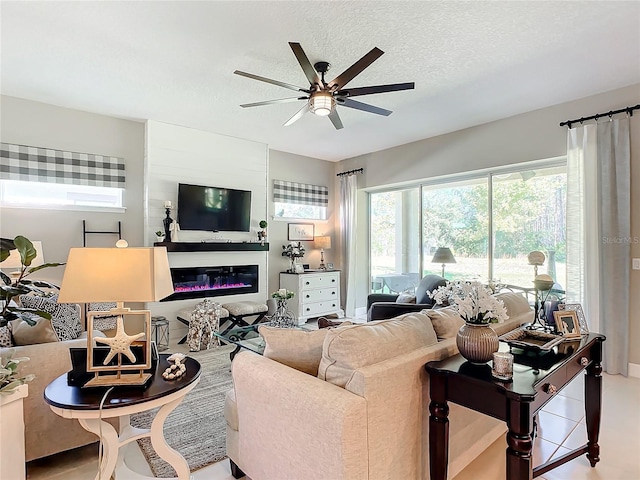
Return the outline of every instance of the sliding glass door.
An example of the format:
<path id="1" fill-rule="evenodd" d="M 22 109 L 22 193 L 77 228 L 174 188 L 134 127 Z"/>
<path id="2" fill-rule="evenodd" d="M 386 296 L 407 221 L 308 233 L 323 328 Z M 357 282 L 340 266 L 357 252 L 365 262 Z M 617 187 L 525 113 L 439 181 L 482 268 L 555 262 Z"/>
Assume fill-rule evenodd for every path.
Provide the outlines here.
<path id="1" fill-rule="evenodd" d="M 420 252 L 420 238 L 419 187 L 414 187 L 409 189 L 395 190 L 370 194 L 370 267 L 371 291 L 381 293 L 397 293 L 413 289 L 422 277 L 418 272 Z"/>
<path id="2" fill-rule="evenodd" d="M 542 251 L 546 258 L 544 265 L 538 267 L 538 273 L 548 273 L 562 288 L 566 281 L 565 207 L 566 203 L 566 164 L 563 160 L 521 168 L 507 169 L 476 176 L 455 179 L 403 189 L 370 193 L 370 242 L 371 292 L 398 292 L 413 288 L 425 274 L 443 274 L 449 280 L 476 280 L 484 282 L 492 279 L 501 283 L 526 287 L 533 287 L 534 267 L 529 264 L 528 254 L 533 251 Z"/>

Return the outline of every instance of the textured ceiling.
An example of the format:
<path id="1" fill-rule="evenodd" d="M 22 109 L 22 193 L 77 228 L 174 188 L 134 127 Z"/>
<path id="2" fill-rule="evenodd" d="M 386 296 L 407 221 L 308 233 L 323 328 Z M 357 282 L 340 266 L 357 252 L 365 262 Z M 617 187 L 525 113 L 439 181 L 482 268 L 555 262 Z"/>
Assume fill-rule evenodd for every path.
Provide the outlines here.
<path id="1" fill-rule="evenodd" d="M 274 149 L 335 161 L 640 82 L 640 2 L 585 1 L 437 2 L 302 1 L 94 2 L 17 2 L 1 1 L 1 94 L 123 118 L 150 119 L 262 142 Z M 389 118 L 338 106 L 345 129 L 336 131 L 329 120 L 309 113 L 291 127 L 282 126 L 303 104 L 290 103 L 243 109 L 238 104 L 295 96 L 292 91 L 232 74 L 237 69 L 307 88 L 309 84 L 288 45 L 289 41 L 301 43 L 312 63 L 325 59 L 334 66 L 328 76 L 330 80 L 376 46 L 386 53 L 349 84 L 353 87 L 415 81 L 416 90 L 358 97 L 361 101 L 394 111 Z"/>

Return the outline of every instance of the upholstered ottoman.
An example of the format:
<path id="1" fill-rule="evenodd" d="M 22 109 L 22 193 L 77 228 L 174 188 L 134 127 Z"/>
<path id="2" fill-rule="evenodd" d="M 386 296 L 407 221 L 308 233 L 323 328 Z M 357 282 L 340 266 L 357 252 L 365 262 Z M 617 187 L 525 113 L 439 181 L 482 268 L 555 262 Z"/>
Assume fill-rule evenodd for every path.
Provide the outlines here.
<path id="1" fill-rule="evenodd" d="M 224 304 L 221 306 L 229 312 L 229 316 L 228 320 L 229 324 L 222 332 L 223 335 L 229 332 L 232 328 L 246 326 L 252 324 L 261 322 L 264 318 L 268 310 L 268 305 L 255 302 L 244 301 L 246 302 L 237 302 Z M 251 322 L 249 322 L 244 318 L 253 316 L 257 317 Z"/>

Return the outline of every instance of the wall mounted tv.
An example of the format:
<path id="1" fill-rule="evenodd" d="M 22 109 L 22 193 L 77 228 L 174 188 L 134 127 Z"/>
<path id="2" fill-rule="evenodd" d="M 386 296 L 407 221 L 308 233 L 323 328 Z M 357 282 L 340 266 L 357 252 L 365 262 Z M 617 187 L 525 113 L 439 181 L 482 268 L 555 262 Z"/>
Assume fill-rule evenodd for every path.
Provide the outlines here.
<path id="1" fill-rule="evenodd" d="M 182 230 L 229 231 L 239 231 L 246 232 L 250 231 L 251 205 L 251 191 L 238 190 L 234 189 L 184 184 L 178 184 L 178 205 L 177 209 L 178 221 Z"/>

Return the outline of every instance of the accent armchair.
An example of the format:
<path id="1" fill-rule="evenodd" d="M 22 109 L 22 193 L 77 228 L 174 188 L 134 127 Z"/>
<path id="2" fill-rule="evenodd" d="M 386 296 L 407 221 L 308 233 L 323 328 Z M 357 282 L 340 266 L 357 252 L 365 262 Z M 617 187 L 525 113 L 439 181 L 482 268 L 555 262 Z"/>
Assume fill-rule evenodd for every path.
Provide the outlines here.
<path id="1" fill-rule="evenodd" d="M 423 277 L 415 291 L 416 299 L 416 303 L 395 303 L 399 295 L 393 294 L 370 294 L 367 299 L 367 320 L 371 321 L 391 318 L 405 313 L 429 309 L 433 307 L 433 301 L 428 294 L 439 287 L 446 285 L 446 280 L 442 277 L 438 275 L 427 275 Z"/>

